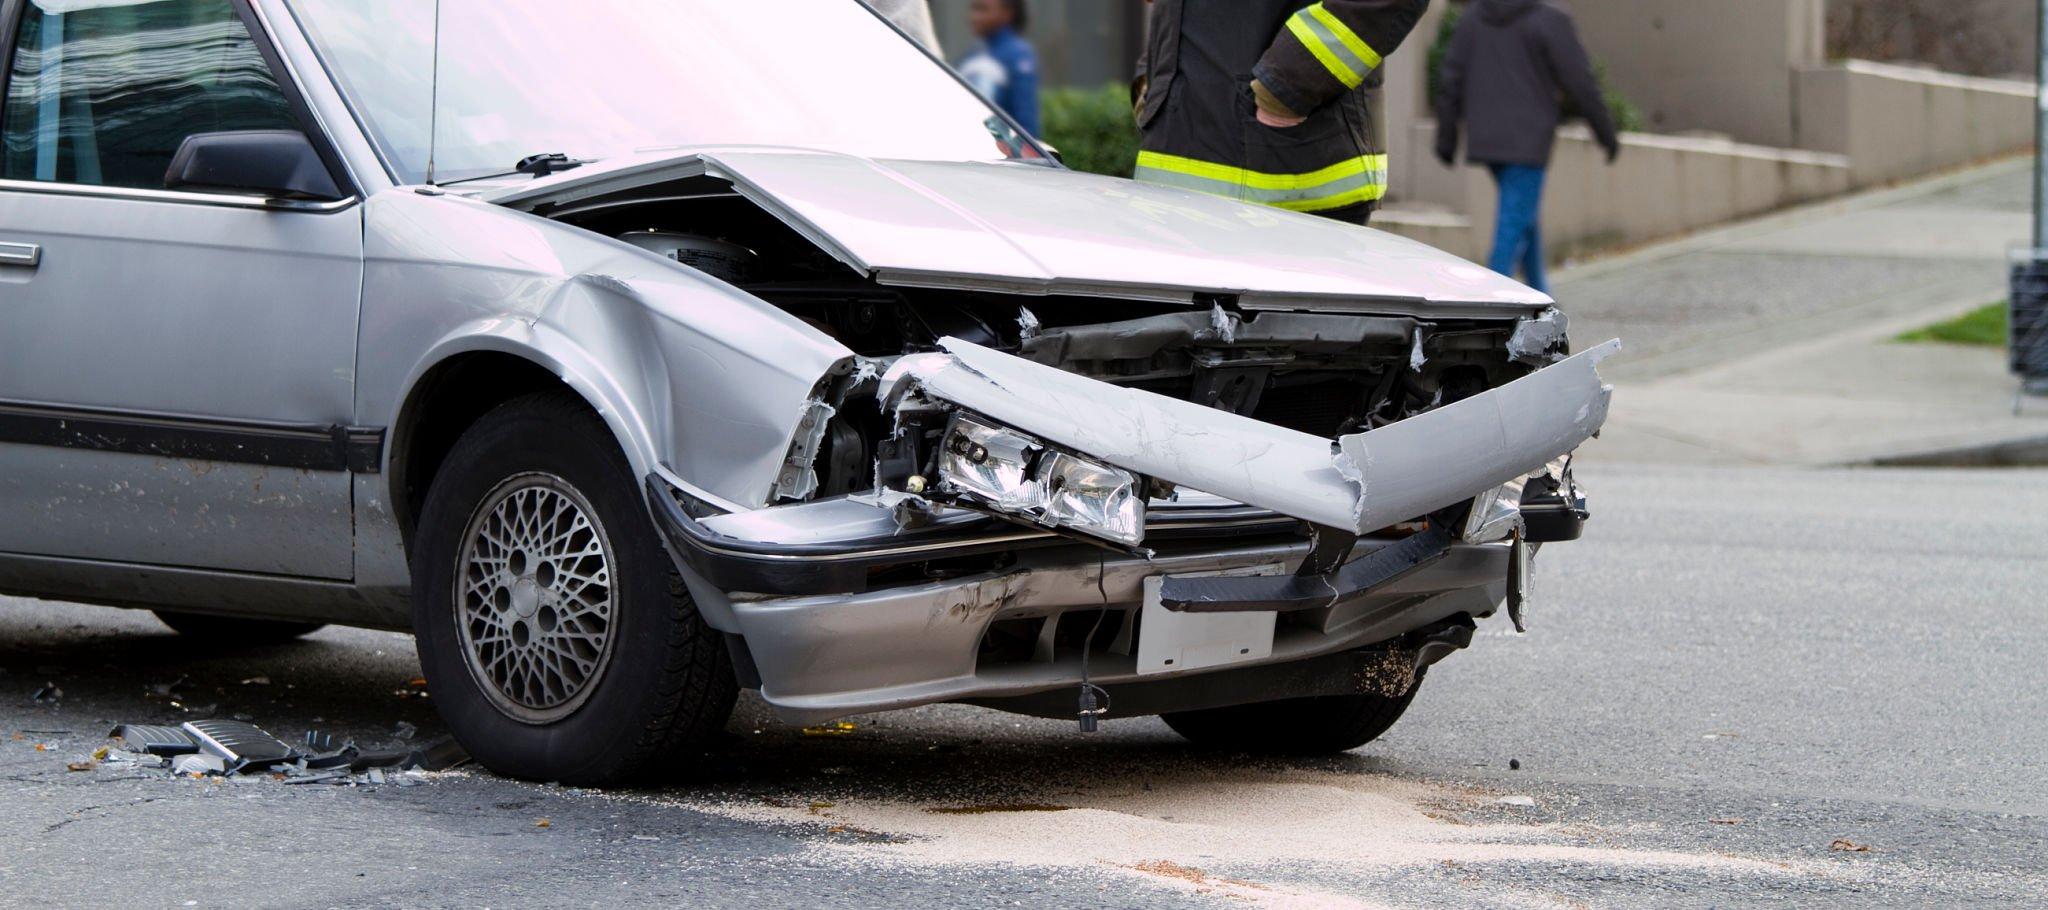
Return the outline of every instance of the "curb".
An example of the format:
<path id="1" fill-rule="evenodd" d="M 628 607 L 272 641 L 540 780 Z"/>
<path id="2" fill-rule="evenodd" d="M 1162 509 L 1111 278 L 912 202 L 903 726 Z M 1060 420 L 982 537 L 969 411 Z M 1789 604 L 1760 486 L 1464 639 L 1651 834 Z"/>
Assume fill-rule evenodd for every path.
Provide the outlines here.
<path id="1" fill-rule="evenodd" d="M 1987 468 L 2048 467 L 2048 435 L 2030 438 L 1880 457 L 1856 463 L 1860 466 L 1882 467 Z"/>
<path id="2" fill-rule="evenodd" d="M 1580 280 L 1588 280 L 1641 265 L 1691 253 L 1707 251 L 1746 238 L 1756 232 L 1786 229 L 1833 217 L 1905 202 L 2021 171 L 2030 166 L 2032 158 L 2013 153 L 1885 185 L 1875 186 L 1816 200 L 1730 222 L 1705 226 L 1692 231 L 1616 251 L 1550 272 L 1552 286 Z"/>

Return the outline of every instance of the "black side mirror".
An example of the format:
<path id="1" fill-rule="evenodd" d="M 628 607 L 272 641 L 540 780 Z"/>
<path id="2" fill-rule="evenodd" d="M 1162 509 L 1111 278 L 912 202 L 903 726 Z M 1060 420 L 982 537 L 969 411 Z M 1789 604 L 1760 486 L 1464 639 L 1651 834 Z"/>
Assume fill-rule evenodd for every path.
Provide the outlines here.
<path id="1" fill-rule="evenodd" d="M 254 193 L 275 198 L 323 200 L 340 199 L 341 192 L 306 134 L 288 130 L 260 130 L 194 134 L 183 139 L 165 174 L 165 188 Z"/>

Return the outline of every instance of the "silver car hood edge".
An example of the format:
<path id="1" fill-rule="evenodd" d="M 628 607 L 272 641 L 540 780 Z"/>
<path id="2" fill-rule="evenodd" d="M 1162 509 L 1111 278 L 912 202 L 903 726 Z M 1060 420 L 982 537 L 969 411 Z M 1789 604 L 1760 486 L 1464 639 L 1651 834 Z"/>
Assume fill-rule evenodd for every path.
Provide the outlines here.
<path id="1" fill-rule="evenodd" d="M 1185 304 L 1202 295 L 1233 296 L 1247 309 L 1309 309 L 1394 315 L 1519 318 L 1549 307 L 1550 299 L 1475 265 L 1394 235 L 1179 190 L 1067 171 L 1010 164 L 879 161 L 811 150 L 723 148 L 602 162 L 543 179 L 481 186 L 474 192 L 481 201 L 530 210 L 697 176 L 716 177 L 839 262 L 883 285 L 1044 295 L 1081 295 Z"/>

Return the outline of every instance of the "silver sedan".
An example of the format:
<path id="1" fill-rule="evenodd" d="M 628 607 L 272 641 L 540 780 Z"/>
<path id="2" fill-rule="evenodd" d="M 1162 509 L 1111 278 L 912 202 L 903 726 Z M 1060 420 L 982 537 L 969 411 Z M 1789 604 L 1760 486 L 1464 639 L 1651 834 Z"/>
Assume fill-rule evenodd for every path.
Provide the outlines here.
<path id="1" fill-rule="evenodd" d="M 434 701 L 471 754 L 501 773 L 578 783 L 617 782 L 717 733 L 743 687 L 797 723 L 945 701 L 1076 720 L 1156 714 L 1197 743 L 1298 751 L 1347 750 L 1377 737 L 1401 715 L 1428 666 L 1470 643 L 1475 619 L 1523 610 L 1536 548 L 1577 536 L 1586 513 L 1568 458 L 1605 421 L 1608 393 L 1593 367 L 1612 344 L 1570 357 L 1563 318 L 1543 295 L 1428 247 L 1373 231 L 1193 192 L 1071 172 L 862 3 L 824 0 L 776 5 L 666 0 L 0 0 L 0 592 L 154 610 L 182 633 L 245 641 L 291 637 L 328 622 L 414 631 Z"/>

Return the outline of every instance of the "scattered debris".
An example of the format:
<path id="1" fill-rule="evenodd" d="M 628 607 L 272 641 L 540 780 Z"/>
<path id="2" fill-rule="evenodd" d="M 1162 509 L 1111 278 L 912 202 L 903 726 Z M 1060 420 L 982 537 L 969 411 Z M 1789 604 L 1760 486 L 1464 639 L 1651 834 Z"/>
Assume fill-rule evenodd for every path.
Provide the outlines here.
<path id="1" fill-rule="evenodd" d="M 47 682 L 31 694 L 31 702 L 35 704 L 53 704 L 61 700 L 63 696 L 62 689 L 52 682 Z"/>
<path id="2" fill-rule="evenodd" d="M 239 685 L 246 686 L 267 686 L 271 685 L 271 680 L 268 676 L 258 675 L 241 680 Z"/>
<path id="3" fill-rule="evenodd" d="M 1709 741 L 1723 739 L 1736 739 L 1740 738 L 1740 734 L 1736 732 L 1720 731 L 1704 734 L 1701 739 Z"/>
<path id="4" fill-rule="evenodd" d="M 1834 852 L 1867 853 L 1873 849 L 1868 845 L 1855 842 L 1845 838 L 1837 838 L 1830 844 L 1829 849 Z"/>
<path id="5" fill-rule="evenodd" d="M 188 682 L 189 676 L 181 676 L 170 682 L 152 684 L 148 689 L 148 693 L 161 697 L 171 697 Z"/>
<path id="6" fill-rule="evenodd" d="M 93 761 L 87 760 L 85 761 L 77 761 L 66 764 L 67 771 L 74 772 L 85 772 L 95 770 L 99 765 Z"/>
<path id="7" fill-rule="evenodd" d="M 229 765 L 227 759 L 220 755 L 195 752 L 177 756 L 172 765 L 173 773 L 180 776 L 202 777 L 226 775 Z"/>
<path id="8" fill-rule="evenodd" d="M 1501 805 L 1528 808 L 1534 808 L 1537 804 L 1533 797 L 1525 795 L 1512 795 L 1501 797 L 1495 801 Z"/>
<path id="9" fill-rule="evenodd" d="M 120 740 L 125 749 L 102 748 L 93 754 L 97 763 L 167 768 L 176 776 L 241 778 L 254 781 L 265 774 L 286 784 L 328 783 L 342 785 L 374 785 L 390 783 L 411 787 L 425 780 L 422 772 L 444 770 L 466 762 L 469 756 L 449 736 L 419 744 L 387 749 L 362 749 L 354 742 L 320 731 L 308 731 L 302 745 L 292 745 L 245 721 L 211 719 L 187 722 L 176 726 L 125 724 L 114 728 L 109 737 Z M 408 740 L 418 732 L 409 724 L 399 724 L 400 740 Z"/>
<path id="10" fill-rule="evenodd" d="M 1732 818 L 1717 818 L 1709 820 L 1711 824 L 1724 825 L 1740 825 L 1745 823 L 1746 819 L 1730 817 Z"/>
<path id="11" fill-rule="evenodd" d="M 121 740 L 131 749 L 155 755 L 174 755 L 197 751 L 199 744 L 179 727 L 128 724 L 117 727 L 111 732 L 110 737 Z"/>
<path id="12" fill-rule="evenodd" d="M 840 736 L 849 735 L 856 730 L 856 725 L 848 721 L 838 721 L 828 724 L 802 727 L 802 734 L 806 736 Z"/>
<path id="13" fill-rule="evenodd" d="M 1521 762 L 1517 759 L 1510 759 L 1509 766 L 1510 770 L 1515 770 L 1517 771 L 1521 769 Z"/>
<path id="14" fill-rule="evenodd" d="M 552 827 L 552 823 L 551 818 L 543 817 L 538 819 L 534 823 L 534 827 L 543 829 Z"/>

